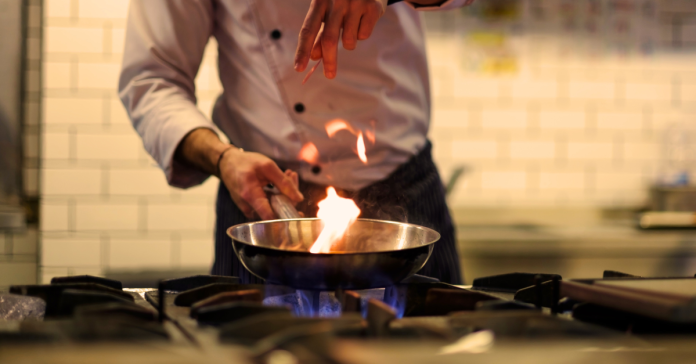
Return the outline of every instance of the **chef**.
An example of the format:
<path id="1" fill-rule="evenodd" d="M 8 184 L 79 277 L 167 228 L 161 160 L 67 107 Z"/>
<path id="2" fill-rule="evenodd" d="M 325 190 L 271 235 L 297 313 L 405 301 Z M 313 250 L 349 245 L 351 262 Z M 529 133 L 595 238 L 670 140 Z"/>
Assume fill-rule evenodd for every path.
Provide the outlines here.
<path id="1" fill-rule="evenodd" d="M 212 274 L 239 276 L 243 283 L 257 283 L 259 279 L 249 274 L 234 256 L 226 228 L 252 220 L 276 218 L 262 187 L 272 183 L 307 216 L 315 216 L 317 202 L 326 197 L 326 186 L 334 186 L 343 197 L 353 199 L 362 211 L 360 217 L 405 221 L 433 228 L 442 235 L 422 273 L 456 285 L 462 282 L 453 226 L 445 199 L 443 186 L 431 156 L 431 143 L 427 140 L 430 112 L 430 93 L 422 22 L 419 11 L 453 9 L 470 3 L 474 0 L 341 0 L 131 0 L 119 93 L 136 131 L 141 135 L 145 148 L 162 168 L 170 185 L 182 188 L 198 185 L 213 174 L 221 179 L 216 206 L 215 259 Z M 219 76 L 224 90 L 215 103 L 211 121 L 197 108 L 194 82 L 209 37 L 217 39 Z M 303 82 L 311 65 L 323 71 Z M 217 133 L 222 132 L 232 144 L 224 143 Z"/>

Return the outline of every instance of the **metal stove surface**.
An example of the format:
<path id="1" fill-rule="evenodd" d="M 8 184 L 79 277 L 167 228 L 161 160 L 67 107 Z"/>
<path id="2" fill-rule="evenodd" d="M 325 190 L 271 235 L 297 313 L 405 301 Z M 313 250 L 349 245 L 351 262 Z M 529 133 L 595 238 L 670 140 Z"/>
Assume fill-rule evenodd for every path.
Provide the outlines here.
<path id="1" fill-rule="evenodd" d="M 536 358 L 535 363 L 557 362 L 570 354 L 572 363 L 601 360 L 609 363 L 662 356 L 676 362 L 693 353 L 693 332 L 680 327 L 679 345 L 660 337 L 626 335 L 626 329 L 603 325 L 607 318 L 592 311 L 593 324 L 580 321 L 574 311 L 579 303 L 559 299 L 559 275 L 514 274 L 477 279 L 472 286 L 454 286 L 423 278 L 388 288 L 363 291 L 307 292 L 278 286 L 240 285 L 234 277 L 198 276 L 163 282 L 155 289 L 123 289 L 113 282 L 100 281 L 94 277 L 59 279 L 50 287 L 12 287 L 14 293 L 40 297 L 47 302 L 45 320 L 0 324 L 0 363 L 33 361 L 58 363 L 102 357 L 101 362 L 182 362 L 327 363 L 394 362 L 413 363 L 426 361 L 487 363 L 510 359 L 523 364 Z M 39 351 L 27 349 L 26 345 L 42 347 Z M 651 327 L 666 328 L 651 320 Z"/>

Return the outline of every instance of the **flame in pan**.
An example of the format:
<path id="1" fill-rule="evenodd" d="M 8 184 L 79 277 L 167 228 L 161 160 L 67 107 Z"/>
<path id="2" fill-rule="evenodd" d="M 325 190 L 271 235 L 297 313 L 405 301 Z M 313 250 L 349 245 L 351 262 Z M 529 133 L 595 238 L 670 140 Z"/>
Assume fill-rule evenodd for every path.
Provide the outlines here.
<path id="1" fill-rule="evenodd" d="M 338 195 L 333 187 L 327 187 L 327 197 L 318 203 L 319 209 L 316 216 L 320 218 L 324 225 L 320 234 L 310 249 L 310 253 L 329 253 L 334 244 L 341 241 L 347 230 L 355 221 L 361 212 L 353 200 L 343 198 Z"/>

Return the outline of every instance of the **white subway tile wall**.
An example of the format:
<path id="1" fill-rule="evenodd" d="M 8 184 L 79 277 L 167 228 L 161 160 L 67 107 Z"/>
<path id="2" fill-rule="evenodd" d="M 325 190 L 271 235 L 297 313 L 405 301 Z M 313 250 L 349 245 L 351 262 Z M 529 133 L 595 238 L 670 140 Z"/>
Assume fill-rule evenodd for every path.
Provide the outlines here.
<path id="1" fill-rule="evenodd" d="M 621 59 L 609 57 L 565 57 L 547 45 L 564 43 L 547 37 L 530 43 L 527 52 L 516 54 L 517 71 L 501 75 L 469 73 L 461 59 L 462 38 L 429 29 L 427 49 L 431 66 L 433 106 L 431 132 L 435 158 L 445 180 L 457 166 L 467 166 L 465 175 L 449 199 L 452 207 L 507 206 L 637 206 L 645 202 L 647 185 L 657 177 L 662 130 L 677 121 L 693 122 L 696 112 L 696 56 L 687 52 Z M 129 0 L 46 0 L 43 69 L 43 129 L 41 229 L 43 236 L 42 280 L 47 281 L 53 276 L 89 272 L 97 274 L 109 269 L 208 268 L 212 262 L 214 206 L 217 181 L 211 178 L 204 185 L 184 192 L 167 186 L 162 173 L 147 156 L 118 99 L 116 88 Z M 207 116 L 221 88 L 216 71 L 216 45 L 211 40 L 196 82 L 200 108 Z M 428 19 L 443 20 L 459 17 L 460 10 L 446 14 L 428 14 Z M 577 46 L 571 38 L 559 47 Z"/>
<path id="2" fill-rule="evenodd" d="M 505 26 L 484 25 L 477 29 L 471 25 L 484 23 L 461 12 L 453 14 L 429 14 L 428 54 L 430 61 L 434 103 L 430 136 L 433 141 L 435 159 L 445 180 L 459 166 L 467 167 L 462 181 L 449 198 L 452 207 L 507 206 L 566 206 L 631 207 L 645 205 L 649 185 L 658 179 L 663 151 L 663 132 L 676 123 L 696 124 L 696 56 L 691 39 L 696 39 L 696 27 L 685 25 L 676 31 L 667 12 L 662 14 L 646 31 L 656 30 L 662 38 L 658 51 L 650 54 L 632 53 L 625 55 L 602 48 L 594 54 L 583 53 L 579 48 L 591 49 L 593 42 L 599 44 L 605 39 L 583 41 L 581 37 L 537 34 L 531 25 L 526 37 L 499 30 Z M 466 36 L 451 36 L 463 28 L 499 41 L 502 33 L 514 51 L 510 52 L 516 66 L 514 72 L 494 72 L 473 71 L 460 58 L 468 44 Z M 654 2 L 663 12 L 676 2 L 696 12 L 696 2 L 659 0 Z M 561 3 L 582 7 L 585 2 L 522 1 L 525 6 L 535 3 L 551 7 Z M 676 51 L 662 46 L 674 44 L 677 40 L 690 46 Z M 560 20 L 556 26 L 558 34 L 567 33 Z M 484 58 L 491 55 L 481 51 L 476 57 Z M 549 20 L 558 18 L 558 14 L 547 14 Z"/>
<path id="3" fill-rule="evenodd" d="M 108 261 L 108 266 L 113 269 L 141 269 L 168 268 L 172 268 L 172 242 L 168 239 L 145 239 L 143 240 L 112 240 L 109 242 Z"/>
<path id="4" fill-rule="evenodd" d="M 144 150 L 117 95 L 118 77 L 124 44 L 126 20 L 129 0 L 45 0 L 44 6 L 43 87 L 43 137 L 41 183 L 41 229 L 42 240 L 40 281 L 47 282 L 54 276 L 73 274 L 103 274 L 108 270 L 195 269 L 208 270 L 213 260 L 213 236 L 214 202 L 218 182 L 213 177 L 201 186 L 184 191 L 168 186 L 163 174 Z M 216 70 L 216 44 L 212 38 L 196 82 L 200 108 L 208 116 L 215 98 L 221 89 Z"/>
<path id="5" fill-rule="evenodd" d="M 99 239 L 55 239 L 44 237 L 42 240 L 42 257 L 41 262 L 44 267 L 55 267 L 59 266 L 78 267 L 99 267 L 101 254 L 100 250 L 101 246 Z"/>

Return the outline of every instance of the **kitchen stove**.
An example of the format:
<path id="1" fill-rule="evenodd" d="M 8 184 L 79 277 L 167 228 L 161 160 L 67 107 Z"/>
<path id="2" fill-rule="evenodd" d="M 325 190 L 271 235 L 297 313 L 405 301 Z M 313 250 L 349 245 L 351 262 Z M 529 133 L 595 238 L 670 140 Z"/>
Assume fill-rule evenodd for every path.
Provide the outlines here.
<path id="1" fill-rule="evenodd" d="M 565 347 L 572 352 L 595 350 L 599 353 L 620 348 L 626 355 L 664 347 L 662 338 L 643 334 L 679 334 L 680 341 L 693 342 L 696 326 L 695 322 L 672 322 L 594 303 L 579 301 L 568 296 L 566 283 L 559 275 L 515 273 L 476 279 L 471 287 L 449 285 L 428 277 L 415 276 L 395 286 L 361 291 L 339 290 L 334 292 L 302 291 L 283 286 L 242 284 L 234 277 L 198 276 L 162 281 L 156 289 L 122 289 L 120 282 L 87 276 L 55 278 L 50 285 L 14 286 L 9 290 L 16 297 L 37 297 L 46 302 L 44 320 L 8 321 L 0 324 L 0 361 L 7 363 L 18 362 L 54 351 L 66 352 L 68 347 L 77 348 L 75 356 L 101 348 L 111 354 L 103 359 L 109 362 L 135 361 L 127 353 L 142 352 L 146 346 L 162 351 L 161 359 L 182 352 L 177 360 L 184 362 L 331 363 L 370 362 L 356 352 L 374 351 L 374 357 L 405 362 L 421 362 L 425 353 L 436 360 L 445 362 L 465 355 L 468 361 L 488 361 L 474 353 L 503 354 L 525 342 L 524 352 L 536 347 L 541 354 L 550 347 Z M 642 279 L 625 273 L 607 271 L 602 279 Z M 400 355 L 417 347 L 422 349 L 411 357 Z M 535 362 L 554 362 L 551 357 L 540 355 Z M 674 348 L 692 354 L 691 344 Z M 623 356 L 614 355 L 603 359 L 622 361 Z M 33 346 L 42 347 L 40 351 L 26 350 Z M 596 280 L 577 280 L 574 284 Z"/>

